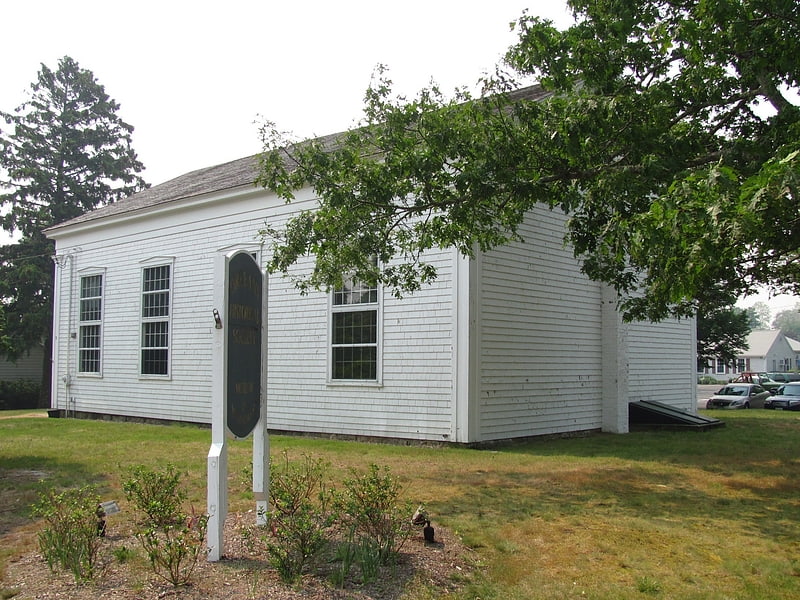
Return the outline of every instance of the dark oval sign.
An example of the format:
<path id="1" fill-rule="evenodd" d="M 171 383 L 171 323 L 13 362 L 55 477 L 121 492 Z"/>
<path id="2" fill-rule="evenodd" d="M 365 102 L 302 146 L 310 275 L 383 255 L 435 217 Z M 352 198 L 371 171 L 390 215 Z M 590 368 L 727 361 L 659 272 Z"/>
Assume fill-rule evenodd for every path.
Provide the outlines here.
<path id="1" fill-rule="evenodd" d="M 261 376 L 262 360 L 261 351 L 263 275 L 256 262 L 250 254 L 242 252 L 235 255 L 228 261 L 228 302 L 226 317 L 228 359 L 227 370 L 227 427 L 230 433 L 239 438 L 245 438 L 253 431 L 260 417 Z"/>

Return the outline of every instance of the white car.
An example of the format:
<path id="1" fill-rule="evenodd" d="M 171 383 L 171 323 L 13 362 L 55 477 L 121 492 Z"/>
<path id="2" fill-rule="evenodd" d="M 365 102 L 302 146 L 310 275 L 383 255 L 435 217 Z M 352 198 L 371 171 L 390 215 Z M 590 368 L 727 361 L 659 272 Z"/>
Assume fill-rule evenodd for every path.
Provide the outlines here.
<path id="1" fill-rule="evenodd" d="M 771 393 L 759 385 L 751 383 L 731 383 L 722 388 L 707 401 L 706 409 L 737 409 L 764 408 L 764 403 L 767 398 L 771 397 Z"/>

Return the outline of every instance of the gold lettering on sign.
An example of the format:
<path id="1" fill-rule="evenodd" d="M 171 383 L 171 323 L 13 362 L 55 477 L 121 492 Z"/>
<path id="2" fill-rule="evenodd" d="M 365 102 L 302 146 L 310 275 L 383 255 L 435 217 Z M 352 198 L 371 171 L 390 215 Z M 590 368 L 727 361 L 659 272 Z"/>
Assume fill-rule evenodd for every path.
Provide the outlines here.
<path id="1" fill-rule="evenodd" d="M 260 310 L 258 310 L 254 307 L 241 304 L 231 304 L 229 307 L 230 319 L 241 321 L 249 321 L 260 325 Z"/>
<path id="2" fill-rule="evenodd" d="M 246 289 L 257 295 L 261 293 L 261 284 L 258 278 L 255 277 L 251 274 L 243 272 L 236 272 L 232 278 L 231 285 L 231 289 L 234 290 Z"/>
<path id="3" fill-rule="evenodd" d="M 251 328 L 234 327 L 232 331 L 232 338 L 235 343 L 242 345 L 256 345 L 258 342 L 258 338 L 257 331 Z"/>
<path id="4" fill-rule="evenodd" d="M 255 392 L 255 383 L 251 382 L 239 382 L 234 384 L 234 389 L 235 393 L 240 394 L 251 394 Z"/>

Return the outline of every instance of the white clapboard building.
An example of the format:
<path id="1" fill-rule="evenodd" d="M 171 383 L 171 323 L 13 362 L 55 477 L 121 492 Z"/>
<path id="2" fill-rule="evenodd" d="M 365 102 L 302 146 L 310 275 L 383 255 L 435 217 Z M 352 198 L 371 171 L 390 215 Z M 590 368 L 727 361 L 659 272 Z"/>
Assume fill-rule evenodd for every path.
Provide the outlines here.
<path id="1" fill-rule="evenodd" d="M 273 275 L 268 282 L 267 357 L 268 428 L 275 431 L 474 444 L 535 436 L 597 430 L 627 432 L 629 401 L 655 400 L 695 413 L 695 326 L 693 320 L 624 324 L 617 311 L 615 293 L 583 275 L 570 248 L 563 245 L 565 216 L 544 207 L 532 211 L 519 231 L 525 240 L 467 259 L 448 247 L 424 257 L 439 268 L 436 282 L 411 295 L 396 299 L 390 290 L 359 287 L 300 295 L 290 281 Z M 207 423 L 211 420 L 214 315 L 216 290 L 221 284 L 213 269 L 218 256 L 239 249 L 252 253 L 262 266 L 269 256 L 258 234 L 266 220 L 275 225 L 296 211 L 316 205 L 312 190 L 301 190 L 291 205 L 254 183 L 258 159 L 251 157 L 195 171 L 49 229 L 57 251 L 52 408 L 83 416 Z"/>

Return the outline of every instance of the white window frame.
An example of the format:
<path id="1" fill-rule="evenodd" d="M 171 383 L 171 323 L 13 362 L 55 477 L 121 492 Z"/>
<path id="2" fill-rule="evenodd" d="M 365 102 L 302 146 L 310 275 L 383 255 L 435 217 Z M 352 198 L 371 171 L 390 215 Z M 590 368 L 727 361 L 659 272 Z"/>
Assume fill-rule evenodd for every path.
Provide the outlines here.
<path id="1" fill-rule="evenodd" d="M 726 372 L 726 365 L 723 359 L 719 358 L 715 358 L 715 374 L 725 374 Z"/>
<path id="2" fill-rule="evenodd" d="M 78 311 L 78 322 L 77 343 L 78 347 L 76 371 L 79 376 L 86 377 L 102 377 L 103 367 L 103 341 L 104 327 L 103 323 L 105 312 L 106 269 L 93 267 L 79 270 Z M 84 280 L 99 277 L 100 281 L 100 296 L 83 296 L 84 286 Z M 99 301 L 97 309 L 98 318 L 84 319 L 84 312 L 83 308 L 84 302 L 93 301 Z M 83 370 L 85 354 L 90 351 L 97 353 L 97 370 Z M 97 342 L 97 346 L 84 346 L 85 332 L 91 328 L 97 328 Z"/>
<path id="3" fill-rule="evenodd" d="M 329 293 L 327 356 L 327 380 L 329 385 L 382 386 L 382 356 L 383 290 L 381 285 L 369 288 L 350 278 L 344 280 L 344 288 L 337 288 Z M 374 310 L 375 316 L 376 338 L 375 342 L 351 344 L 334 344 L 334 327 L 335 315 L 346 313 L 366 312 Z M 337 348 L 356 348 L 360 347 L 375 347 L 375 379 L 347 379 L 334 377 L 336 364 L 334 357 Z M 374 294 L 374 301 L 366 301 L 356 300 L 355 296 L 362 293 Z M 345 299 L 341 294 L 349 294 L 349 298 Z"/>
<path id="4" fill-rule="evenodd" d="M 173 342 L 173 318 L 174 278 L 174 257 L 156 257 L 141 262 L 139 293 L 140 302 L 139 313 L 139 334 L 138 371 L 140 379 L 171 379 L 172 373 L 171 365 Z M 144 353 L 148 350 L 166 350 L 166 373 L 144 373 L 145 366 Z M 168 287 L 155 290 L 145 290 L 145 275 L 149 270 L 168 267 L 169 269 Z M 149 324 L 164 323 L 166 327 L 167 344 L 163 346 L 145 346 L 145 329 Z M 145 310 L 147 306 L 146 297 L 162 294 L 166 291 L 169 295 L 165 306 L 167 314 L 151 315 L 146 315 Z"/>

